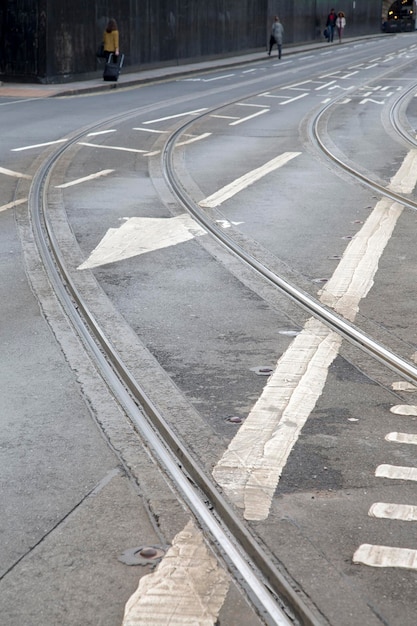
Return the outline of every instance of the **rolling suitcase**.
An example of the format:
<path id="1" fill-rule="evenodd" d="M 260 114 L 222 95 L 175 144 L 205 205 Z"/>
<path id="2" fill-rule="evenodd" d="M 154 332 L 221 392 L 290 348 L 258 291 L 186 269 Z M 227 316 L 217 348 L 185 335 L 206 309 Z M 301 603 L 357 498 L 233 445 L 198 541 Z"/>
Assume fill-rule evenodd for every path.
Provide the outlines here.
<path id="1" fill-rule="evenodd" d="M 113 61 L 115 55 L 110 54 L 109 58 L 105 65 L 103 75 L 103 81 L 117 81 L 119 77 L 120 71 L 123 65 L 124 58 L 124 54 L 119 54 L 118 62 Z"/>

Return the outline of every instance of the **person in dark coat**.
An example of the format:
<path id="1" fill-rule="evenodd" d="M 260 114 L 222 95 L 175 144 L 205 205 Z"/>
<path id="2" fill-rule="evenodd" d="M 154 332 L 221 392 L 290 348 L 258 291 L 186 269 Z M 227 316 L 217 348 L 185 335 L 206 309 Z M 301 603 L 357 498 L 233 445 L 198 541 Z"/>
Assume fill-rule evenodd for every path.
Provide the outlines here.
<path id="1" fill-rule="evenodd" d="M 278 16 L 275 16 L 274 21 L 272 25 L 269 47 L 268 56 L 271 56 L 271 52 L 274 44 L 276 44 L 278 49 L 278 57 L 280 60 L 282 53 L 282 47 L 284 31 L 283 25 L 281 23 Z"/>
<path id="2" fill-rule="evenodd" d="M 336 26 L 336 22 L 337 16 L 334 8 L 332 8 L 327 18 L 326 25 L 327 33 L 327 37 L 329 42 L 333 42 L 334 36 L 334 31 Z"/>

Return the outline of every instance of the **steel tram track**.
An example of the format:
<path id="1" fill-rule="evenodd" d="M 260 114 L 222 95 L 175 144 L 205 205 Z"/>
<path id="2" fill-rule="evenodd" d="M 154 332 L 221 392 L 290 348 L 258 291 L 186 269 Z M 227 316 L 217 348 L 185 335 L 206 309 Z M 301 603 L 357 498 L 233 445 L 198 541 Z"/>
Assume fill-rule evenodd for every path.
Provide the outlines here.
<path id="1" fill-rule="evenodd" d="M 48 186 L 54 167 L 61 156 L 88 131 L 84 129 L 71 138 L 69 142 L 49 155 L 33 177 L 28 200 L 29 211 L 32 221 L 35 241 L 50 282 L 64 312 L 109 390 L 136 428 L 170 478 L 192 513 L 206 530 L 227 564 L 232 574 L 243 588 L 264 621 L 271 626 L 319 626 L 323 623 L 319 614 L 300 598 L 300 589 L 295 589 L 286 579 L 272 560 L 239 519 L 233 510 L 196 463 L 137 381 L 133 377 L 113 347 L 76 287 L 67 268 L 48 216 L 47 203 Z M 133 116 L 129 114 L 115 116 L 118 120 Z M 89 128 L 88 132 L 103 125 L 102 122 Z"/>
<path id="2" fill-rule="evenodd" d="M 193 513 L 208 531 L 232 569 L 239 571 L 239 578 L 260 613 L 268 624 L 287 625 L 295 623 L 287 612 L 287 608 L 301 624 L 316 626 L 322 623 L 319 616 L 303 601 L 241 522 L 210 480 L 205 476 L 140 386 L 133 378 L 105 335 L 76 288 L 66 267 L 47 214 L 47 189 L 52 170 L 59 158 L 87 132 L 111 122 L 123 121 L 137 114 L 136 110 L 112 117 L 74 135 L 69 142 L 52 153 L 34 176 L 29 196 L 29 210 L 32 218 L 35 239 L 52 286 L 68 318 L 113 394 L 169 474 Z M 203 210 L 191 200 L 175 175 L 173 153 L 179 137 L 197 120 L 237 101 L 233 100 L 212 108 L 176 129 L 169 137 L 162 152 L 163 171 L 167 184 L 182 206 L 218 241 L 243 262 L 309 313 L 407 380 L 417 383 L 417 369 L 397 355 L 386 349 L 322 305 L 315 299 L 272 272 L 235 242 L 208 218 Z M 380 193 L 416 210 L 417 205 L 379 186 L 333 157 L 320 140 L 317 129 L 321 118 L 337 100 L 333 100 L 318 113 L 311 128 L 311 140 L 340 167 Z"/>
<path id="3" fill-rule="evenodd" d="M 322 304 L 316 299 L 273 272 L 234 240 L 210 219 L 205 212 L 187 193 L 175 173 L 174 160 L 175 145 L 181 135 L 195 123 L 196 119 L 185 123 L 170 136 L 166 143 L 163 157 L 166 182 L 185 210 L 220 243 L 259 275 L 273 285 L 303 309 L 357 347 L 409 382 L 417 385 L 417 367 L 390 350 Z M 315 115 L 310 123 L 309 136 L 312 145 L 339 168 L 377 193 L 416 211 L 417 203 L 380 185 L 345 163 L 327 148 L 320 136 L 319 126 L 330 110 L 345 95 L 342 95 L 323 106 Z M 395 121 L 395 128 L 400 132 L 400 126 L 395 112 L 416 86 L 414 85 L 398 98 L 392 110 L 392 116 Z M 410 142 L 409 135 L 400 134 Z M 207 112 L 197 118 L 203 118 Z"/>

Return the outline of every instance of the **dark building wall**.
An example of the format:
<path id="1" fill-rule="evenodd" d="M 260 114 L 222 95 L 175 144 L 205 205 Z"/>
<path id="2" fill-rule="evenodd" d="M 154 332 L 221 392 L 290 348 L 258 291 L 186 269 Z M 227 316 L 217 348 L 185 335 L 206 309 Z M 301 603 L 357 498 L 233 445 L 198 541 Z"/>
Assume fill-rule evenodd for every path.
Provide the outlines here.
<path id="1" fill-rule="evenodd" d="M 268 16 L 271 23 L 274 15 L 278 15 L 283 23 L 286 35 L 285 40 L 287 44 L 308 41 L 322 36 L 328 14 L 333 7 L 337 12 L 341 10 L 345 13 L 346 21 L 345 37 L 356 36 L 381 32 L 381 21 L 383 0 L 350 0 L 341 2 L 330 0 L 268 0 Z"/>
<path id="2" fill-rule="evenodd" d="M 322 38 L 322 32 L 332 3 L 327 0 L 9 0 L 0 0 L 0 71 L 2 80 L 22 80 L 44 82 L 63 82 L 75 79 L 89 78 L 100 75 L 102 67 L 94 56 L 108 19 L 113 16 L 117 21 L 120 33 L 120 47 L 125 56 L 125 65 L 133 69 L 160 64 L 177 64 L 215 56 L 265 49 L 274 15 L 279 14 L 285 28 L 285 45 Z M 346 36 L 380 32 L 382 0 L 350 0 L 344 9 L 347 21 Z"/>

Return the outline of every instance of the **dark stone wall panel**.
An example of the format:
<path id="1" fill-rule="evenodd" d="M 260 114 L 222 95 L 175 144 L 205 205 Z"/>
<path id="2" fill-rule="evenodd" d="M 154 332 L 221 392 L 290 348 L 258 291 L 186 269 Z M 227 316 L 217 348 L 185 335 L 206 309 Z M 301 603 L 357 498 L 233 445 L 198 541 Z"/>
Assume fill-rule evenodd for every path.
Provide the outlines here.
<path id="1" fill-rule="evenodd" d="M 21 75 L 36 75 L 38 71 L 37 49 L 38 43 L 38 27 L 39 23 L 38 0 L 10 0 L 1 3 L 0 23 L 2 31 L 0 35 L 0 69 L 3 73 Z"/>

